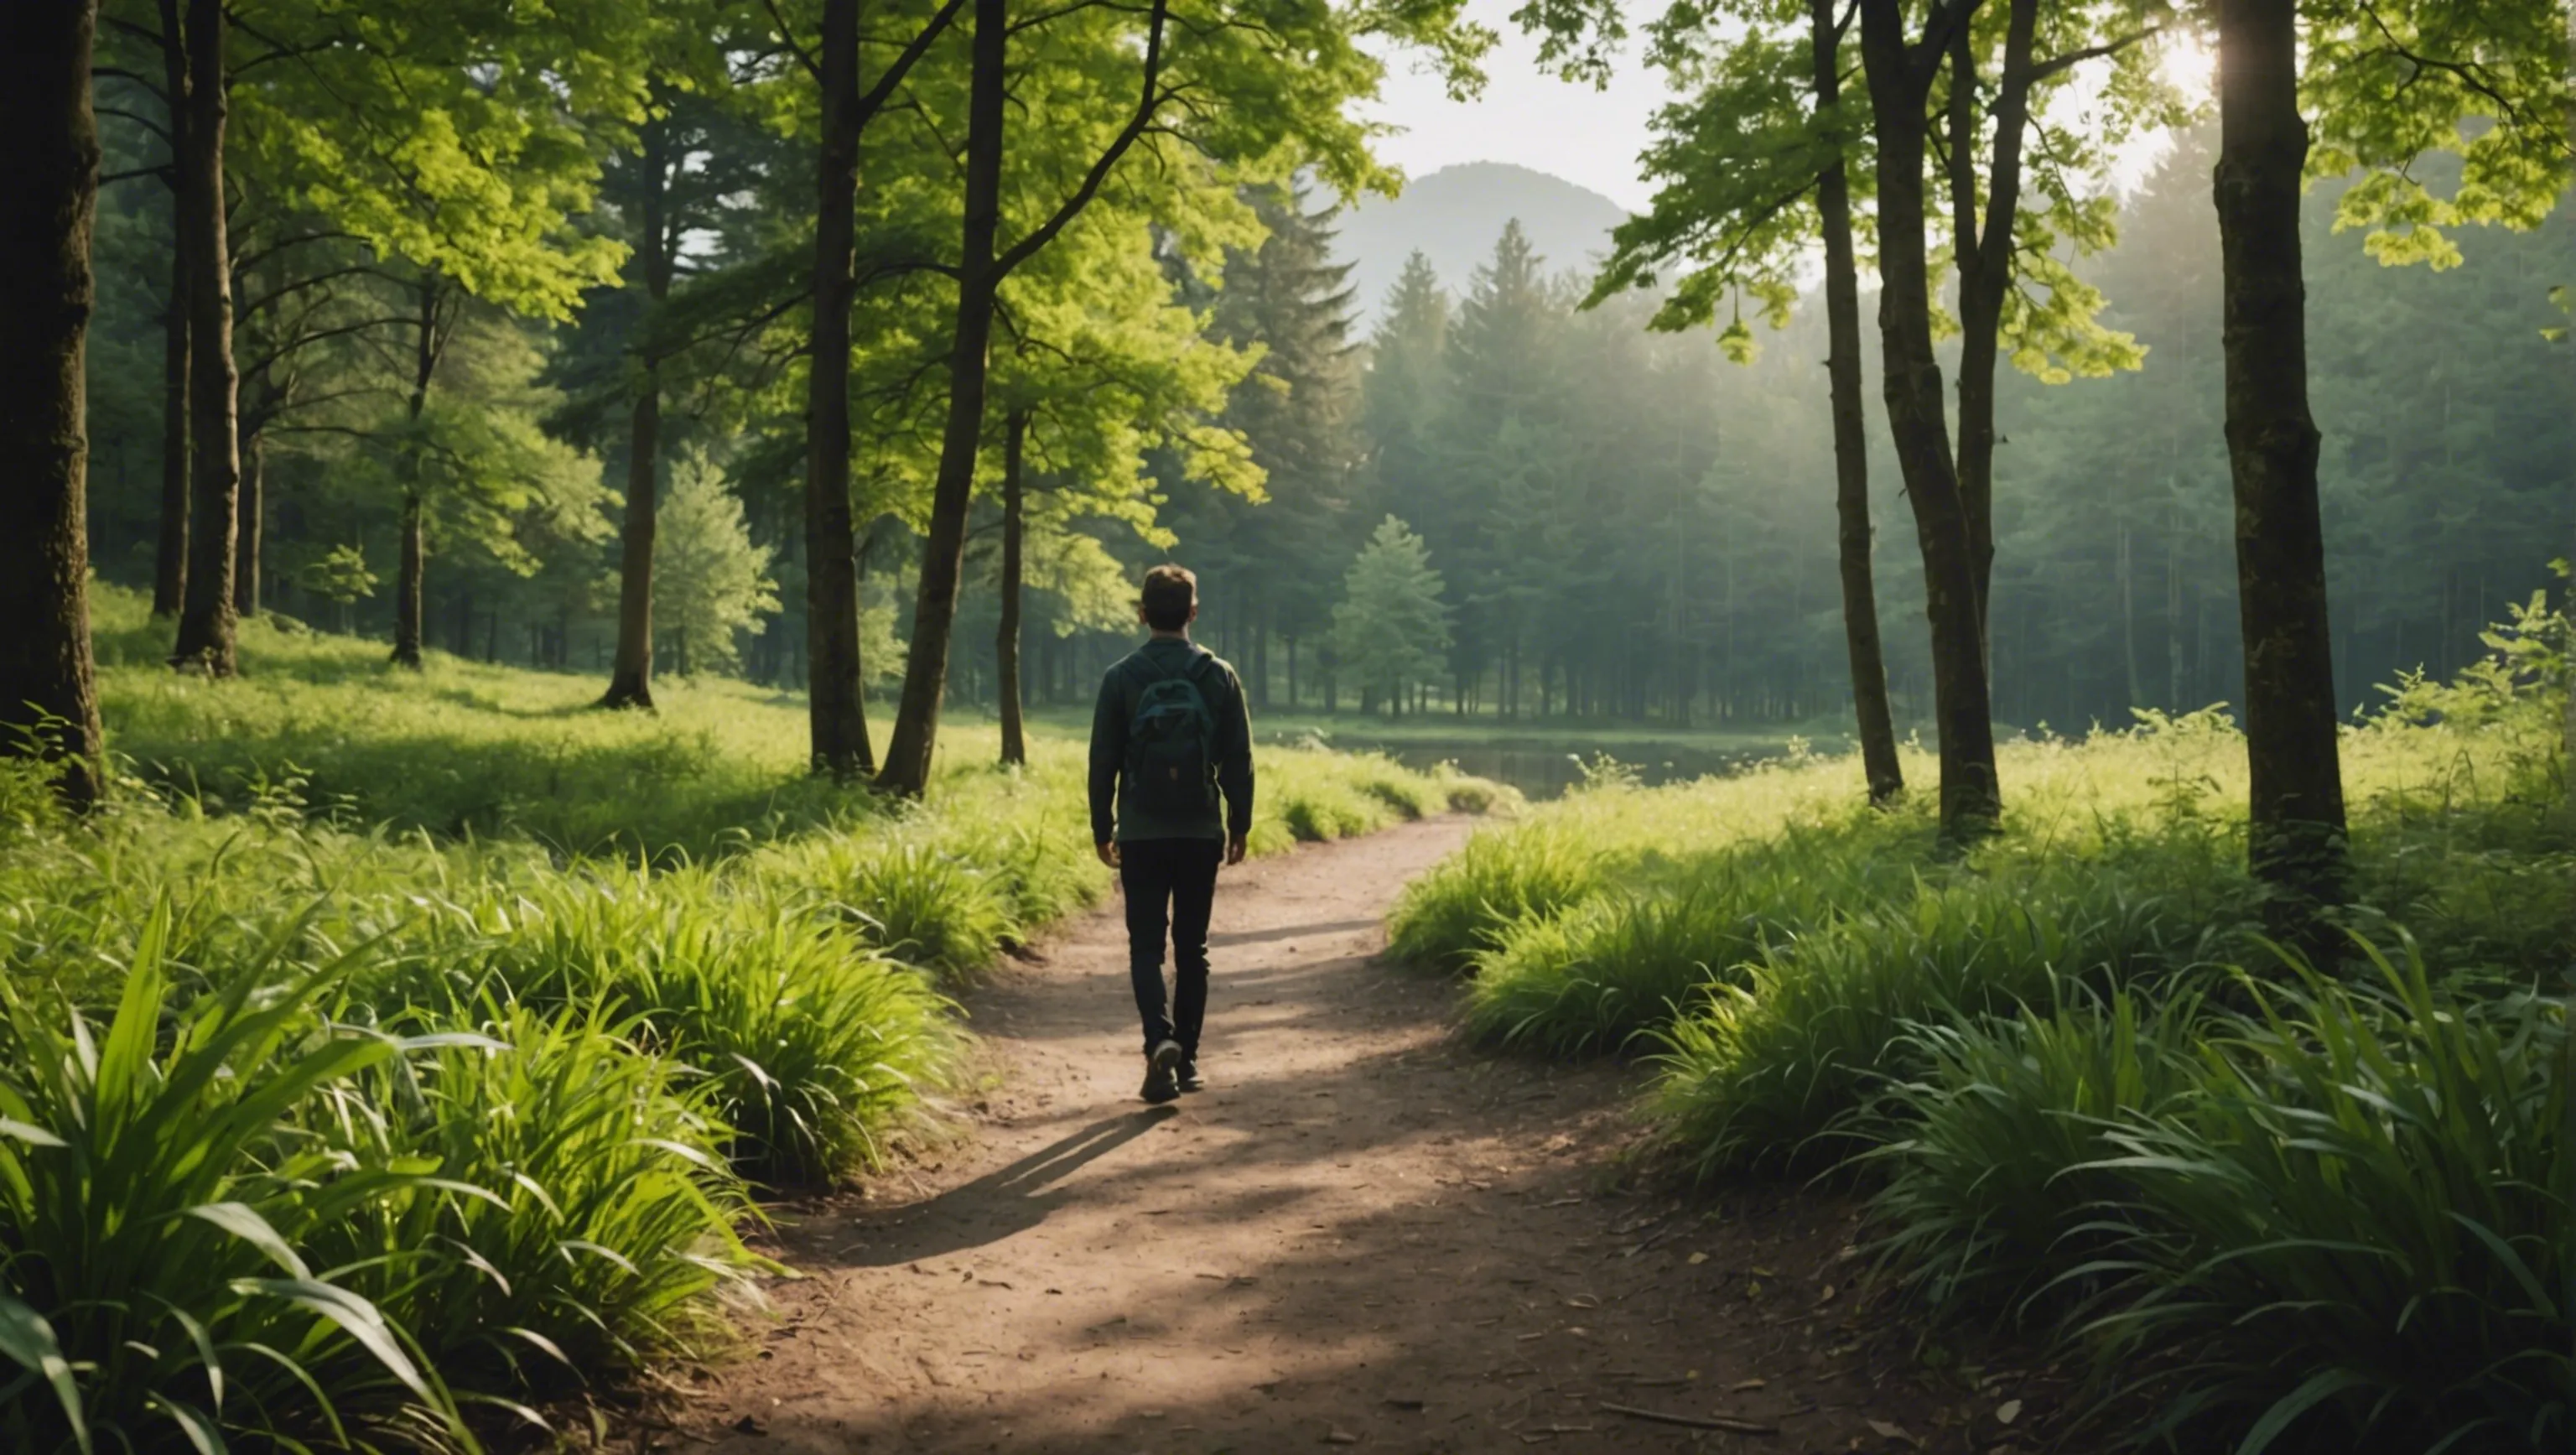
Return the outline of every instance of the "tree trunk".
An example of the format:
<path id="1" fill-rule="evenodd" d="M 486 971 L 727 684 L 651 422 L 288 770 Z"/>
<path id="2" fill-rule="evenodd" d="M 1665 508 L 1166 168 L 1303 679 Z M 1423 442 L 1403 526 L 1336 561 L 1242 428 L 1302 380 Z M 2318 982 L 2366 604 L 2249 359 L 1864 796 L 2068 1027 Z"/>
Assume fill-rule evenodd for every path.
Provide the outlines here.
<path id="1" fill-rule="evenodd" d="M 56 0 L 52 3 L 0 5 L 0 60 L 9 75 L 0 89 L 0 196 L 9 200 L 0 214 L 0 624 L 0 754 L 33 752 L 62 765 L 53 785 L 64 804 L 86 811 L 103 793 L 102 734 L 96 701 L 87 605 L 85 337 L 96 294 L 90 255 L 101 157 L 89 82 L 96 5 Z"/>
<path id="2" fill-rule="evenodd" d="M 920 575 L 903 694 L 878 784 L 891 791 L 916 798 L 926 789 L 933 758 L 963 564 L 967 520 L 985 413 L 989 341 L 997 283 L 995 262 L 1006 93 L 1007 0 L 975 0 L 958 298 L 950 360 L 950 398 Z"/>
<path id="3" fill-rule="evenodd" d="M 416 439 L 406 444 L 404 467 L 409 476 L 404 497 L 396 594 L 396 625 L 392 660 L 396 665 L 417 670 L 423 666 L 422 609 L 425 569 L 421 444 Z M 435 276 L 424 274 L 417 287 L 419 302 L 413 386 L 408 401 L 408 420 L 417 431 L 439 356 L 437 319 L 439 287 Z"/>
<path id="4" fill-rule="evenodd" d="M 416 670 L 423 666 L 422 639 L 423 523 L 422 500 L 416 491 L 404 495 L 401 516 L 394 647 L 391 660 L 397 665 Z"/>
<path id="5" fill-rule="evenodd" d="M 260 611 L 260 564 L 264 535 L 264 443 L 259 435 L 248 436 L 243 442 L 235 575 L 234 607 L 239 618 L 253 617 Z"/>
<path id="6" fill-rule="evenodd" d="M 164 348 L 162 493 L 156 553 L 153 617 L 174 619 L 183 609 L 187 566 L 189 503 L 189 319 L 187 297 L 187 253 L 181 237 L 186 221 L 179 204 L 180 167 L 184 165 L 188 82 L 185 45 L 178 0 L 159 0 L 167 126 L 173 162 L 167 181 L 172 195 L 171 265 L 167 306 L 163 314 Z"/>
<path id="7" fill-rule="evenodd" d="M 658 362 L 648 360 L 641 365 L 642 378 L 632 408 L 626 506 L 622 533 L 618 626 L 611 681 L 601 706 L 652 708 L 652 564 L 657 518 L 659 406 Z"/>
<path id="8" fill-rule="evenodd" d="M 632 408 L 625 513 L 622 529 L 618 626 L 611 681 L 601 704 L 608 708 L 653 707 L 650 684 L 653 632 L 651 598 L 658 487 L 659 399 L 658 358 L 649 354 L 639 359 L 640 376 Z M 649 304 L 645 318 L 668 294 L 672 271 L 665 213 L 669 162 L 667 122 L 652 118 L 641 128 L 638 172 L 642 180 L 640 264 Z"/>
<path id="9" fill-rule="evenodd" d="M 806 497 L 809 734 L 812 767 L 843 779 L 875 767 L 865 716 L 860 648 L 855 529 L 850 498 L 849 317 L 852 301 L 858 139 L 861 123 L 858 81 L 858 0 L 824 0 L 821 63 L 822 116 L 809 392 Z"/>
<path id="10" fill-rule="evenodd" d="M 1839 156 L 1818 178 L 1818 201 L 1826 258 L 1825 288 L 1829 334 L 1828 370 L 1837 480 L 1838 548 L 1847 651 L 1866 783 L 1872 804 L 1891 803 L 1903 790 L 1875 601 L 1856 265 L 1847 173 Z M 1839 27 L 1835 24 L 1833 0 L 1811 0 L 1816 105 L 1820 111 L 1839 104 Z"/>
<path id="11" fill-rule="evenodd" d="M 180 240 L 188 275 L 191 362 L 190 401 L 192 500 L 188 573 L 172 664 L 224 678 L 236 671 L 233 584 L 238 483 L 237 382 L 231 346 L 231 289 L 224 168 L 227 107 L 223 50 L 225 18 L 221 0 L 189 0 L 186 33 L 189 79 L 186 151 L 179 159 Z"/>
<path id="12" fill-rule="evenodd" d="M 1985 212 L 1981 230 L 1977 206 L 1974 54 L 1966 22 L 1954 27 L 1950 44 L 1952 75 L 1948 166 L 1952 190 L 1954 245 L 1958 269 L 1961 336 L 1957 478 L 1968 533 L 1975 605 L 1982 642 L 1989 637 L 1986 625 L 1993 556 L 1992 504 L 1997 366 L 2001 318 L 2015 269 L 2014 236 L 2033 67 L 2032 54 L 2038 0 L 2011 0 L 2002 73 L 1997 83 L 1991 156 L 1985 181 Z"/>
<path id="13" fill-rule="evenodd" d="M 1930 324 L 1931 292 L 1926 244 L 1924 166 L 1928 142 L 1923 110 L 1936 51 L 1921 59 L 1908 52 L 1900 0 L 1861 0 L 1864 56 L 1878 141 L 1877 168 L 1882 287 L 1880 310 L 1885 400 L 1924 563 L 1940 762 L 1939 815 L 1943 836 L 1955 843 L 1990 832 L 2001 811 L 1971 535 L 1950 445 Z"/>
<path id="14" fill-rule="evenodd" d="M 1001 738 L 1001 762 L 1011 765 L 1026 764 L 1026 752 L 1020 672 L 1024 522 L 1024 447 L 1029 418 L 1025 411 L 1014 411 L 1007 421 L 1005 440 L 999 623 L 996 641 L 996 687 Z"/>
<path id="15" fill-rule="evenodd" d="M 2144 704 L 2143 689 L 2136 644 L 2132 534 L 2124 522 L 2117 527 L 2116 583 L 2120 598 L 2120 620 L 2128 706 L 2133 709 Z"/>
<path id="16" fill-rule="evenodd" d="M 2226 430 L 2232 473 L 2244 664 L 2246 733 L 2251 779 L 2250 854 L 2253 873 L 2274 892 L 2269 914 L 2276 932 L 2321 949 L 2315 910 L 2346 899 L 2348 871 L 2317 469 L 2320 439 L 2308 402 L 2299 196 L 2308 134 L 2297 108 L 2296 0 L 2222 0 L 2218 12 L 2221 143 L 2214 190 L 2222 243 Z"/>

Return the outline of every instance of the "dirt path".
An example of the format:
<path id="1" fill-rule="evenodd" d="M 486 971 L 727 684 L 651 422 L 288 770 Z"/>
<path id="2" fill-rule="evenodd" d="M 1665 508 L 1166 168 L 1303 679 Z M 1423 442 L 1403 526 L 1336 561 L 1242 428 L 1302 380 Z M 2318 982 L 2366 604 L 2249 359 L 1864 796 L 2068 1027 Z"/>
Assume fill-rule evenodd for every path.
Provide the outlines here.
<path id="1" fill-rule="evenodd" d="M 904 1451 L 1257 1452 L 1349 1444 L 1406 1451 L 1898 1450 L 1900 1427 L 1932 1450 L 1990 1448 L 2002 1431 L 1939 1430 L 1928 1402 L 1846 1332 L 1844 1221 L 1811 1198 L 1688 1204 L 1622 1191 L 1613 1152 L 1628 1139 L 1619 1074 L 1482 1056 L 1454 1039 L 1451 984 L 1376 960 L 1383 915 L 1403 883 L 1464 841 L 1471 822 L 1427 822 L 1230 871 L 1219 890 L 1204 1091 L 1171 1108 L 1145 1109 L 1116 905 L 1067 926 L 1036 965 L 1013 967 L 972 998 L 971 1017 L 1004 1071 L 969 1142 L 868 1194 L 782 1210 L 777 1253 L 809 1278 L 782 1286 L 756 1356 L 701 1373 L 675 1448 L 755 1455 Z M 1604 1403 L 1701 1418 L 1720 1415 L 1777 1427 L 1777 1434 L 1735 1434 L 1648 1422 Z"/>

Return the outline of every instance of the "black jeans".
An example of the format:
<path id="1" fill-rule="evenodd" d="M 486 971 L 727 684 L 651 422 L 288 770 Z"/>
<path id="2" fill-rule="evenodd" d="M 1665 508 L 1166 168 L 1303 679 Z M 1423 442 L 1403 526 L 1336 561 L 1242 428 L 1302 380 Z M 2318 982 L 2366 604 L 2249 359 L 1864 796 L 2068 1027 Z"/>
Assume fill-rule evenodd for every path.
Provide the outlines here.
<path id="1" fill-rule="evenodd" d="M 1207 936 L 1223 843 L 1214 839 L 1173 838 L 1121 842 L 1120 879 L 1125 898 L 1132 982 L 1147 1054 L 1162 1040 L 1176 1040 L 1190 1059 L 1195 1062 L 1205 1012 L 1209 971 Z M 1162 970 L 1167 917 L 1175 970 L 1173 993 L 1167 1006 Z"/>

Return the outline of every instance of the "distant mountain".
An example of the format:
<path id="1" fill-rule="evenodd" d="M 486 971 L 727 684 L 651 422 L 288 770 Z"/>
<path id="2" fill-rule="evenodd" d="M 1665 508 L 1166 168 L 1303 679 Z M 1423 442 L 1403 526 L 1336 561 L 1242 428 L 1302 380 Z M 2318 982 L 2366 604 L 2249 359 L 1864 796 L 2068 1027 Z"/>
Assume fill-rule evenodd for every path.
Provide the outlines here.
<path id="1" fill-rule="evenodd" d="M 1629 215 L 1609 198 L 1552 175 L 1508 163 L 1482 162 L 1447 167 L 1410 180 L 1398 198 L 1365 197 L 1338 218 L 1337 256 L 1355 265 L 1350 279 L 1363 330 L 1374 317 L 1412 250 L 1424 251 L 1453 295 L 1464 293 L 1474 269 L 1488 260 L 1506 223 L 1517 217 L 1550 272 L 1585 267 L 1609 246 L 1609 231 Z"/>

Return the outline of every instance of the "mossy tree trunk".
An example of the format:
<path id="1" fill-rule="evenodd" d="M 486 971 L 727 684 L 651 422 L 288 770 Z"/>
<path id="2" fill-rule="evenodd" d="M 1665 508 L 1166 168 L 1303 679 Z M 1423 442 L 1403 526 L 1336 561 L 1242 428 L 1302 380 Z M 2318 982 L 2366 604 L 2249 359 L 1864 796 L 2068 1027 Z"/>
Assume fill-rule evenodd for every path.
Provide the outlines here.
<path id="1" fill-rule="evenodd" d="M 0 134 L 10 138 L 0 157 L 0 356 L 0 624 L 0 752 L 35 751 L 60 762 L 56 791 L 75 810 L 93 806 L 103 791 L 101 727 L 96 702 L 87 606 L 85 341 L 96 292 L 90 257 L 101 156 L 89 79 L 97 10 L 88 0 L 0 4 Z"/>
<path id="2" fill-rule="evenodd" d="M 2317 909 L 2345 901 L 2349 881 L 2317 469 L 2320 440 L 2308 403 L 2299 197 L 2309 134 L 2299 110 L 2296 0 L 2223 0 L 2218 7 L 2220 146 L 2213 187 L 2221 234 L 2226 437 L 2231 464 L 2245 678 L 2245 724 L 2251 780 L 2249 853 L 2254 874 L 2272 891 L 2270 918 L 2275 932 L 2320 949 Z"/>

